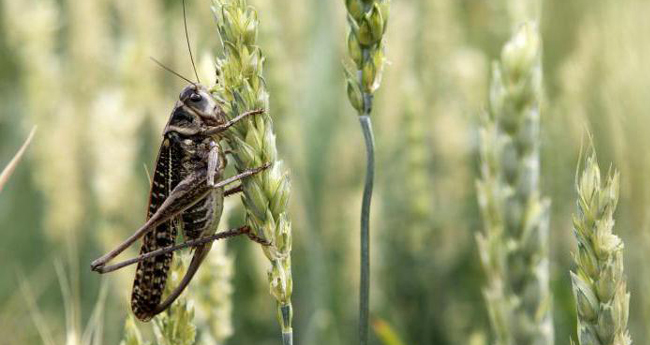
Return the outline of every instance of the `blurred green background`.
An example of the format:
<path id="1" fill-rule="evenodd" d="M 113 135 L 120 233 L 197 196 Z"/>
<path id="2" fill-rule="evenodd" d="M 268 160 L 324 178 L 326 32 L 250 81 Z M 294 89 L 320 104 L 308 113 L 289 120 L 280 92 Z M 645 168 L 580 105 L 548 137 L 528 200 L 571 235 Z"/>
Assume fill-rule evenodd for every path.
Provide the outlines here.
<path id="1" fill-rule="evenodd" d="M 39 344 L 44 331 L 51 344 L 78 344 L 104 280 L 109 292 L 102 322 L 104 344 L 117 344 L 122 336 L 123 321 L 127 314 L 133 267 L 103 278 L 89 271 L 89 263 L 135 230 L 144 220 L 148 189 L 146 170 L 152 168 L 162 129 L 184 83 L 151 63 L 151 55 L 185 75 L 192 75 L 184 39 L 181 0 L 0 0 L 0 166 L 8 162 L 33 125 L 40 127 L 27 155 L 0 196 L 0 344 Z M 378 154 L 376 191 L 372 213 L 372 316 L 388 324 L 406 344 L 489 344 L 491 337 L 481 291 L 483 280 L 474 237 L 480 226 L 474 186 L 478 171 L 477 134 L 480 113 L 486 108 L 490 65 L 511 33 L 517 6 L 528 2 L 511 0 L 393 0 L 387 36 L 387 66 L 373 115 Z M 650 334 L 650 268 L 645 254 L 650 250 L 650 182 L 650 62 L 650 4 L 647 0 L 585 1 L 544 0 L 540 6 L 545 95 L 542 110 L 542 191 L 552 199 L 551 246 L 551 278 L 556 342 L 563 345 L 574 332 L 575 313 L 569 278 L 573 240 L 570 217 L 575 208 L 574 178 L 578 155 L 587 131 L 592 132 L 601 163 L 620 169 L 622 186 L 616 229 L 626 243 L 625 260 L 632 299 L 630 314 L 631 337 L 641 345 Z M 259 42 L 267 58 L 265 71 L 280 153 L 290 168 L 292 180 L 291 216 L 293 220 L 294 331 L 296 342 L 303 345 L 355 343 L 356 338 L 358 279 L 358 227 L 364 160 L 362 138 L 356 116 L 346 97 L 341 61 L 345 60 L 346 11 L 342 1 L 250 0 L 261 20 Z M 265 261 L 258 246 L 239 238 L 225 244 L 232 263 L 232 335 L 227 344 L 279 344 L 274 301 L 268 296 Z M 210 69 L 220 46 L 208 1 L 189 1 L 188 9 L 189 32 L 204 80 L 210 80 Z M 234 226 L 244 221 L 239 199 L 231 199 L 226 225 Z M 67 279 L 61 288 L 55 266 Z"/>

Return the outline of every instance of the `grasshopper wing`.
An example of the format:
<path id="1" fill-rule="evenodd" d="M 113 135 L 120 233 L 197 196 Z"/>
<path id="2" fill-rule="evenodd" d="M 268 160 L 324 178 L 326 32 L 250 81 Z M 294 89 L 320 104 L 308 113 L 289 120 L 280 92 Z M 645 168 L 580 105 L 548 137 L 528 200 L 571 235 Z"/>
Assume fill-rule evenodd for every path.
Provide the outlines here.
<path id="1" fill-rule="evenodd" d="M 136 274 L 132 291 L 131 304 L 134 315 L 139 319 L 143 321 L 149 320 L 155 315 L 154 311 L 159 304 L 165 287 L 169 270 L 173 256 L 173 251 L 165 254 L 147 259 L 138 263 Z M 163 141 L 157 159 L 154 173 L 152 177 L 147 218 L 148 219 L 153 216 L 162 204 L 168 197 L 173 189 L 180 182 L 180 149 L 175 141 L 165 137 Z M 175 244 L 176 232 L 173 219 L 159 225 L 152 231 L 148 232 L 143 238 L 140 254 L 143 254 Z"/>

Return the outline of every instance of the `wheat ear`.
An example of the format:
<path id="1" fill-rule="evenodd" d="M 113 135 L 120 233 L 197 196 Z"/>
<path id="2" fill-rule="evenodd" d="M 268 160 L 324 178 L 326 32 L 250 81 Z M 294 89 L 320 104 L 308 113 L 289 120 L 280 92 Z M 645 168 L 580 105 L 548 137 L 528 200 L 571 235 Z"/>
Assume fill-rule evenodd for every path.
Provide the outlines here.
<path id="1" fill-rule="evenodd" d="M 577 265 L 575 272 L 571 272 L 571 276 L 577 311 L 578 341 L 580 345 L 630 345 L 631 341 L 627 328 L 630 296 L 626 289 L 626 281 L 623 264 L 623 251 L 624 245 L 621 239 L 612 232 L 614 224 L 613 215 L 617 205 L 619 189 L 619 176 L 617 172 L 609 173 L 605 181 L 601 181 L 601 174 L 594 151 L 592 151 L 577 183 L 578 198 L 577 203 L 577 212 L 573 217 L 574 232 L 578 245 L 574 258 Z"/>
<path id="2" fill-rule="evenodd" d="M 480 132 L 481 179 L 477 184 L 477 192 L 485 230 L 477 236 L 481 260 L 487 279 L 484 294 L 493 331 L 498 345 L 552 345 L 554 340 L 551 313 L 551 297 L 549 289 L 548 254 L 548 234 L 549 200 L 541 197 L 539 189 L 539 97 L 541 86 L 540 40 L 536 25 L 529 23 L 520 27 L 515 35 L 503 48 L 500 61 L 494 64 L 490 96 L 490 106 Z"/>
<path id="3" fill-rule="evenodd" d="M 226 140 L 234 152 L 235 168 L 239 172 L 268 163 L 272 164 L 270 168 L 243 181 L 243 201 L 246 208 L 246 223 L 256 232 L 257 236 L 268 241 L 270 245 L 261 246 L 271 265 L 268 274 L 271 295 L 275 298 L 278 304 L 278 318 L 281 326 L 284 345 L 292 344 L 292 312 L 291 296 L 293 283 L 291 269 L 291 223 L 288 216 L 287 207 L 290 191 L 290 183 L 287 171 L 282 161 L 278 157 L 272 120 L 269 114 L 269 97 L 263 77 L 264 56 L 261 49 L 256 44 L 259 23 L 256 11 L 243 0 L 213 0 L 213 11 L 217 21 L 219 36 L 223 46 L 223 54 L 218 58 L 217 65 L 218 76 L 216 85 L 212 88 L 213 94 L 224 102 L 224 109 L 230 118 L 254 109 L 266 109 L 264 114 L 240 122 L 228 131 Z"/>

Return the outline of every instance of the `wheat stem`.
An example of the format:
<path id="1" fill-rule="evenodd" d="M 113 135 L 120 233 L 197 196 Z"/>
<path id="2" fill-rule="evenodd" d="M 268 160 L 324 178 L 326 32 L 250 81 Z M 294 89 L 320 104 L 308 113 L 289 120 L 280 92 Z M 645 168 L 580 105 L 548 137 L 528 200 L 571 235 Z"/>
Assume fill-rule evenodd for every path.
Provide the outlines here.
<path id="1" fill-rule="evenodd" d="M 346 67 L 348 97 L 353 107 L 357 110 L 364 138 L 367 153 L 366 160 L 366 174 L 362 202 L 360 229 L 360 275 L 359 310 L 359 341 L 361 345 L 368 344 L 370 280 L 370 226 L 369 221 L 374 179 L 374 139 L 370 115 L 372 111 L 374 94 L 380 85 L 384 64 L 384 44 L 383 40 L 386 28 L 389 4 L 389 0 L 346 0 L 345 4 L 348 11 L 348 21 L 350 28 L 348 36 L 348 50 L 351 58 L 355 65 L 356 73 L 349 71 Z"/>
<path id="2" fill-rule="evenodd" d="M 361 217 L 361 224 L 360 243 L 361 247 L 360 254 L 361 265 L 360 269 L 359 316 L 359 335 L 361 344 L 367 344 L 368 340 L 369 314 L 370 273 L 370 262 L 369 251 L 370 253 L 369 236 L 370 210 L 374 179 L 374 167 L 375 163 L 374 154 L 374 141 L 371 120 L 367 114 L 359 117 L 365 141 L 367 160 L 366 175 L 363 195 Z"/>

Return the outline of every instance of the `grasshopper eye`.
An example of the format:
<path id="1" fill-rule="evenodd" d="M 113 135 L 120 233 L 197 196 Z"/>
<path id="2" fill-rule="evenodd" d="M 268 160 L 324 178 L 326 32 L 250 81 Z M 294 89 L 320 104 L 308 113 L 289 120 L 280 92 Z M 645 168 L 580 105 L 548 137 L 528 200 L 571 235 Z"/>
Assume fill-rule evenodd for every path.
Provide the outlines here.
<path id="1" fill-rule="evenodd" d="M 200 94 L 194 93 L 190 96 L 190 99 L 191 101 L 197 103 L 195 102 L 200 102 L 202 100 L 202 96 Z"/>

